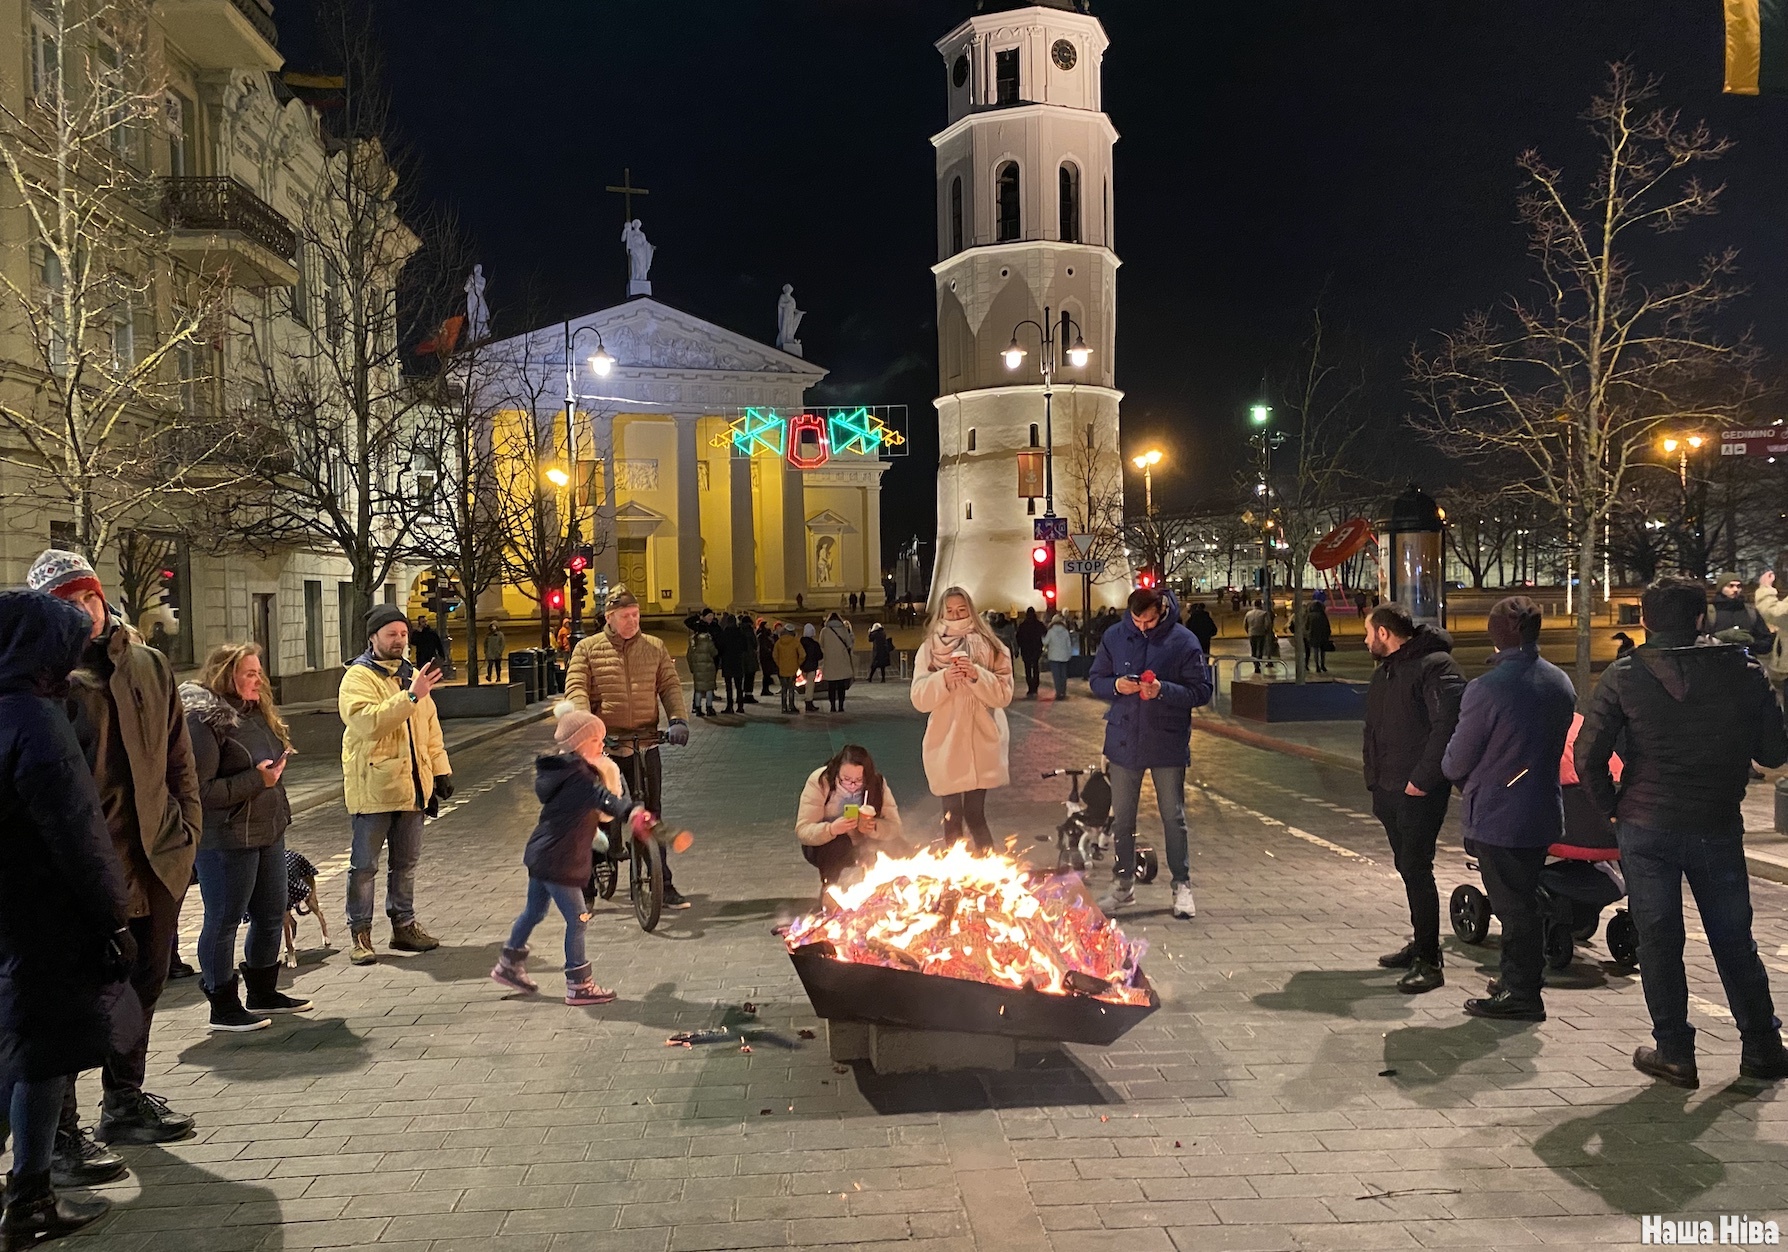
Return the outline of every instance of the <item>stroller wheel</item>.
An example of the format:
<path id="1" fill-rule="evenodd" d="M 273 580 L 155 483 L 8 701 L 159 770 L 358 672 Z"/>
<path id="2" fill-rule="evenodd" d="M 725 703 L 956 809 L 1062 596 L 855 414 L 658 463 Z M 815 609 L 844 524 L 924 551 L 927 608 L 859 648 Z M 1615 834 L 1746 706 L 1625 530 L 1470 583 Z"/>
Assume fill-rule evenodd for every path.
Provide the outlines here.
<path id="1" fill-rule="evenodd" d="M 1561 971 L 1568 968 L 1574 958 L 1575 942 L 1571 929 L 1565 925 L 1553 925 L 1547 929 L 1545 941 L 1545 960 L 1548 968 L 1555 971 Z"/>
<path id="2" fill-rule="evenodd" d="M 1627 909 L 1616 910 L 1607 923 L 1605 936 L 1610 958 L 1619 966 L 1626 968 L 1636 968 L 1638 964 L 1636 926 Z"/>
<path id="3" fill-rule="evenodd" d="M 1450 919 L 1455 935 L 1463 942 L 1474 945 L 1481 944 L 1487 935 L 1492 912 L 1487 896 L 1478 888 L 1469 884 L 1460 884 L 1452 894 L 1449 904 Z"/>
<path id="4" fill-rule="evenodd" d="M 1143 884 L 1151 883 L 1157 878 L 1159 870 L 1159 863 L 1158 856 L 1152 848 L 1137 848 L 1137 880 Z"/>

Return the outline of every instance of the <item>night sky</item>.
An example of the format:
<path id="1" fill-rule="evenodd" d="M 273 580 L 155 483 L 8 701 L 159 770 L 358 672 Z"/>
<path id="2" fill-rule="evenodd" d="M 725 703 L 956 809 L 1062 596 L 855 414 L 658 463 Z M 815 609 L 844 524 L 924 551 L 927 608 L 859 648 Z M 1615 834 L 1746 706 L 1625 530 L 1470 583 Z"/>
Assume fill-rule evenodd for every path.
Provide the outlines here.
<path id="1" fill-rule="evenodd" d="M 1157 508 L 1190 507 L 1219 490 L 1244 456 L 1245 409 L 1266 370 L 1293 353 L 1320 291 L 1329 320 L 1363 346 L 1375 421 L 1397 422 L 1408 407 L 1401 377 L 1409 344 L 1524 282 L 1524 240 L 1514 220 L 1518 152 L 1536 145 L 1556 164 L 1588 173 L 1580 114 L 1616 57 L 1663 77 L 1662 102 L 1736 140 L 1736 151 L 1710 173 L 1728 184 L 1724 212 L 1680 239 L 1689 256 L 1734 244 L 1751 291 L 1731 322 L 1779 356 L 1788 337 L 1788 101 L 1723 97 L 1719 0 L 1316 0 L 1219 5 L 1188 0 L 1094 0 L 1112 42 L 1104 64 L 1106 106 L 1120 134 L 1114 193 L 1119 275 L 1118 369 L 1125 445 L 1161 444 L 1173 461 L 1155 480 Z M 935 259 L 931 134 L 943 125 L 946 68 L 931 45 L 975 7 L 967 0 L 388 0 L 377 5 L 400 134 L 419 160 L 421 197 L 453 204 L 480 248 L 499 331 L 615 304 L 624 294 L 621 199 L 603 192 L 626 168 L 653 194 L 635 205 L 658 252 L 651 275 L 660 300 L 770 342 L 780 284 L 795 284 L 808 358 L 832 370 L 818 401 L 909 404 L 913 454 L 885 480 L 887 544 L 934 529 L 936 351 L 930 266 Z M 294 68 L 311 64 L 304 0 L 279 0 L 282 42 Z"/>

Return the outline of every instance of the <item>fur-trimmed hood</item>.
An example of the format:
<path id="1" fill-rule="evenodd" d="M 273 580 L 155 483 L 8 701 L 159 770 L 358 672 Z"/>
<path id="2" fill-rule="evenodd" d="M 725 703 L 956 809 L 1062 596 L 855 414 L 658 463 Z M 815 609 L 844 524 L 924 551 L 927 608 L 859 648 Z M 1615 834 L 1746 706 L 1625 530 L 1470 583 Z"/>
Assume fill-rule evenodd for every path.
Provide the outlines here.
<path id="1" fill-rule="evenodd" d="M 207 688 L 188 680 L 180 685 L 179 694 L 185 713 L 197 718 L 215 731 L 226 733 L 240 725 L 240 711 L 230 702 L 218 696 Z"/>

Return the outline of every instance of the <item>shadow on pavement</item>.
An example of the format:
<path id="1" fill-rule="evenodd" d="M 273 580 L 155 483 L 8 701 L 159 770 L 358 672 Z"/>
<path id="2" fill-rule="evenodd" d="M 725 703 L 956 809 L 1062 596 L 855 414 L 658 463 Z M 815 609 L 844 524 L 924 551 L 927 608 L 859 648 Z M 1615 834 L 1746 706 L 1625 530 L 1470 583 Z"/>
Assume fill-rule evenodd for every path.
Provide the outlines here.
<path id="1" fill-rule="evenodd" d="M 1465 1064 L 1498 1055 L 1510 1060 L 1530 1058 L 1538 1054 L 1540 1043 L 1535 1024 L 1466 1017 L 1459 1025 L 1446 1027 L 1408 1026 L 1386 1033 L 1383 1052 L 1384 1068 L 1396 1073 L 1387 1077 L 1418 1100 L 1425 1091 L 1458 1075 Z M 1450 1101 L 1488 1085 L 1488 1076 L 1474 1088 L 1468 1083 L 1451 1083 L 1443 1094 Z"/>
<path id="2" fill-rule="evenodd" d="M 251 1183 L 227 1180 L 158 1146 L 124 1148 L 132 1172 L 117 1184 L 96 1191 L 113 1201 L 113 1210 L 104 1220 L 67 1239 L 68 1248 L 151 1246 L 137 1241 L 161 1239 L 155 1246 L 201 1248 L 208 1252 L 258 1252 L 286 1248 L 279 1201 L 272 1190 Z M 170 1230 L 169 1214 L 181 1219 L 176 1226 L 189 1226 L 194 1210 L 204 1210 L 208 1218 L 201 1229 Z M 121 1194 L 138 1188 L 135 1198 L 123 1198 Z"/>
<path id="3" fill-rule="evenodd" d="M 959 1071 L 944 1073 L 879 1075 L 864 1060 L 852 1064 L 858 1090 L 877 1114 L 937 1113 L 997 1109 L 1123 1104 L 1123 1099 L 1087 1071 L 1064 1049 L 1020 1053 L 1017 1069 L 1009 1071 Z"/>
<path id="4" fill-rule="evenodd" d="M 181 1051 L 179 1060 L 232 1081 L 253 1082 L 257 1079 L 275 1080 L 297 1076 L 342 1073 L 360 1069 L 368 1063 L 369 1049 L 364 1039 L 352 1032 L 344 1019 L 309 1019 L 293 1016 L 277 1019 L 274 1027 L 245 1034 L 213 1034 Z"/>
<path id="5" fill-rule="evenodd" d="M 1373 968 L 1368 970 L 1296 970 L 1281 990 L 1253 996 L 1253 1004 L 1270 1011 L 1298 1011 L 1348 1018 L 1357 1017 L 1355 1006 L 1364 1001 L 1384 1001 L 1388 993 L 1393 993 L 1396 972 Z M 1401 997 L 1388 1003 L 1401 1007 Z"/>
<path id="6" fill-rule="evenodd" d="M 1695 1093 L 1661 1084 L 1648 1087 L 1629 1100 L 1555 1126 L 1534 1140 L 1533 1151 L 1540 1161 L 1573 1185 L 1592 1192 L 1613 1208 L 1629 1214 L 1676 1213 L 1725 1179 L 1727 1165 L 1694 1145 L 1722 1116 L 1757 1098 L 1768 1089 L 1734 1083 L 1689 1107 Z"/>

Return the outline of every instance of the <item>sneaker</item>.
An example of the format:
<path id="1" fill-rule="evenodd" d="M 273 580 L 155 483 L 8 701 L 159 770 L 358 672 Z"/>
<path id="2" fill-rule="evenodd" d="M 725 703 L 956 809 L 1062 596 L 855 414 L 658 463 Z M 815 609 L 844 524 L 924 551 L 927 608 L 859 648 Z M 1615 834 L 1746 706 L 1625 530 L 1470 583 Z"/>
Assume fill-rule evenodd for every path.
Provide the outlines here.
<path id="1" fill-rule="evenodd" d="M 1512 993 L 1499 988 L 1493 995 L 1483 998 L 1468 999 L 1463 1005 L 1465 1013 L 1472 1016 L 1491 1019 L 1530 1022 L 1542 1022 L 1546 1020 L 1546 1014 L 1542 1004 L 1537 1001 L 1530 1002 L 1516 998 Z"/>
<path id="2" fill-rule="evenodd" d="M 117 1179 L 126 1172 L 126 1163 L 122 1157 L 96 1142 L 86 1130 L 77 1126 L 72 1130 L 57 1129 L 51 1168 L 51 1182 L 58 1187 L 85 1187 L 101 1185 Z"/>
<path id="3" fill-rule="evenodd" d="M 538 985 L 529 975 L 526 968 L 526 959 L 529 953 L 527 946 L 517 949 L 503 947 L 498 961 L 489 976 L 501 985 L 526 993 L 532 993 L 538 991 Z"/>
<path id="4" fill-rule="evenodd" d="M 1413 940 L 1397 951 L 1385 954 L 1377 958 L 1377 963 L 1381 968 L 1390 969 L 1407 969 L 1415 959 L 1416 948 Z"/>
<path id="5" fill-rule="evenodd" d="M 423 929 L 414 919 L 406 923 L 393 922 L 390 946 L 395 950 L 421 953 L 431 951 L 439 947 L 439 941 Z"/>
<path id="6" fill-rule="evenodd" d="M 192 1133 L 195 1123 L 194 1117 L 173 1112 L 164 1099 L 146 1091 L 136 1090 L 107 1095 L 94 1134 L 95 1138 L 105 1143 L 154 1144 L 179 1140 Z"/>
<path id="7" fill-rule="evenodd" d="M 1109 916 L 1118 910 L 1136 904 L 1133 882 L 1120 877 L 1114 883 L 1112 887 L 1097 903 L 1100 910 Z"/>
<path id="8" fill-rule="evenodd" d="M 691 903 L 673 886 L 666 885 L 663 895 L 663 907 L 668 909 L 685 910 L 691 908 Z"/>
<path id="9" fill-rule="evenodd" d="M 1445 980 L 1440 964 L 1418 957 L 1413 959 L 1407 971 L 1396 983 L 1397 990 L 1406 994 L 1420 994 L 1432 991 L 1444 986 Z"/>
<path id="10" fill-rule="evenodd" d="M 1640 1072 L 1676 1087 L 1693 1090 L 1699 1087 L 1697 1066 L 1692 1059 L 1685 1063 L 1674 1063 L 1664 1060 L 1655 1048 L 1641 1047 L 1635 1051 L 1632 1061 L 1634 1068 Z"/>
<path id="11" fill-rule="evenodd" d="M 287 995 L 278 989 L 277 982 L 280 968 L 277 964 L 260 968 L 252 968 L 243 963 L 238 968 L 244 991 L 244 1006 L 251 1013 L 285 1014 L 309 1011 L 313 1006 L 311 999 Z"/>
<path id="12" fill-rule="evenodd" d="M 246 1010 L 240 1000 L 238 979 L 233 978 L 221 988 L 204 990 L 210 1005 L 208 1029 L 213 1032 L 244 1033 L 268 1028 L 272 1024 L 270 1018 Z"/>
<path id="13" fill-rule="evenodd" d="M 1196 907 L 1192 888 L 1188 882 L 1175 884 L 1173 897 L 1172 916 L 1179 919 L 1190 919 L 1196 917 Z"/>
<path id="14" fill-rule="evenodd" d="M 350 960 L 353 965 L 360 966 L 376 963 L 377 955 L 372 943 L 371 930 L 358 930 L 353 932 Z"/>

